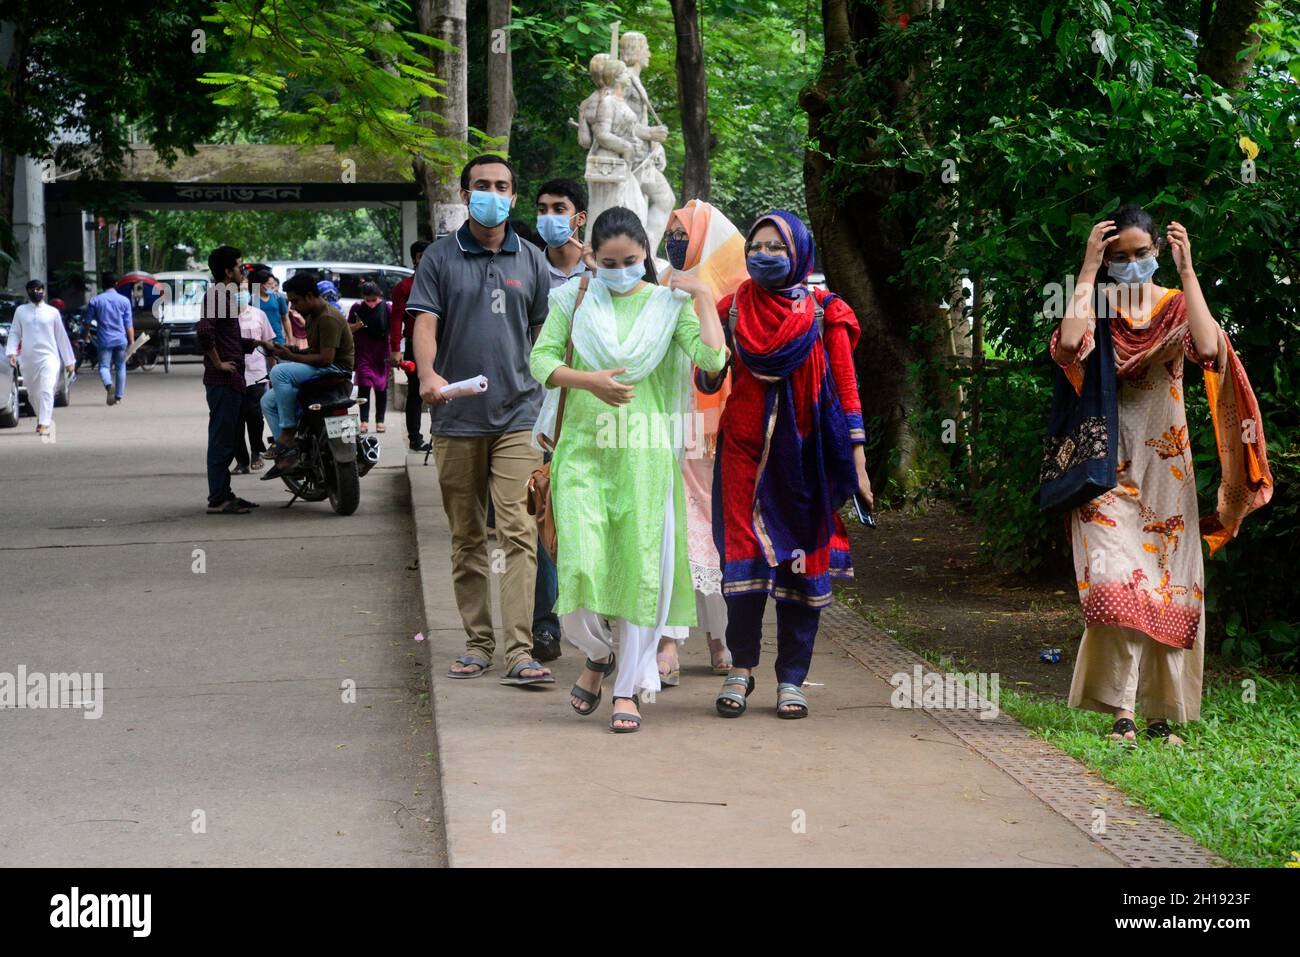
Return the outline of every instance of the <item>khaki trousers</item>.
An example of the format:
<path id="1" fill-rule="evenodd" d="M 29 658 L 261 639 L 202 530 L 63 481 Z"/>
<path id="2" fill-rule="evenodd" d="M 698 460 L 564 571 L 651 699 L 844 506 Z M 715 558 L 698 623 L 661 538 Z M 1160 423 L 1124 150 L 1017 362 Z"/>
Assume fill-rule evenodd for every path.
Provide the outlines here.
<path id="1" fill-rule="evenodd" d="M 467 652 L 492 661 L 496 643 L 491 620 L 489 574 L 499 574 L 506 667 L 532 659 L 532 630 L 537 544 L 536 520 L 526 511 L 526 486 L 531 473 L 542 464 L 541 453 L 532 447 L 530 431 L 517 431 L 496 435 L 473 437 L 433 436 L 432 444 L 444 508 L 452 535 L 452 575 L 454 592 L 467 636 Z M 486 512 L 489 492 L 494 503 L 499 545 L 494 541 L 490 553 L 486 536 Z"/>

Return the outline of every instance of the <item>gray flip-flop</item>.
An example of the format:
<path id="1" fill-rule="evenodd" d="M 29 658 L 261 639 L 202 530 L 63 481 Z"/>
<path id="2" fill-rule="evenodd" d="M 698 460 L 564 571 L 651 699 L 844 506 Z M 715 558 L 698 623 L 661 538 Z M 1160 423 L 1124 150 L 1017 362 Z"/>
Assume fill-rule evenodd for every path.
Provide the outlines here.
<path id="1" fill-rule="evenodd" d="M 529 677 L 522 676 L 522 671 L 532 669 L 541 670 L 543 666 L 535 660 L 525 660 L 517 662 L 509 670 L 506 676 L 501 679 L 500 684 L 520 686 L 538 684 L 555 683 L 555 677 L 551 674 Z"/>
<path id="2" fill-rule="evenodd" d="M 473 672 L 456 672 L 449 669 L 447 677 L 455 679 L 470 679 L 480 677 L 492 667 L 491 662 L 478 655 L 466 654 L 455 659 L 455 664 L 468 665 L 478 665 L 480 670 Z"/>

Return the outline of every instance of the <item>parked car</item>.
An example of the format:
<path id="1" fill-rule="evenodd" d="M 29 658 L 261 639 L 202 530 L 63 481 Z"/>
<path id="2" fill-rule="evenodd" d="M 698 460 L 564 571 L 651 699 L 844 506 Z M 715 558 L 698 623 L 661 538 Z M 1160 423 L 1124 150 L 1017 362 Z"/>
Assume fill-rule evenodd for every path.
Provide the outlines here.
<path id="1" fill-rule="evenodd" d="M 6 359 L 0 359 L 0 428 L 12 428 L 17 426 L 21 411 L 21 399 L 18 370 L 10 365 Z M 0 348 L 6 343 L 14 311 L 19 303 L 17 297 L 0 293 Z"/>
<path id="2" fill-rule="evenodd" d="M 6 359 L 0 361 L 3 368 L 0 372 L 0 428 L 10 428 L 16 426 L 25 405 L 30 414 L 34 414 L 21 371 L 21 355 L 18 368 L 11 367 Z M 0 294 L 0 351 L 7 344 L 15 310 L 24 300 L 10 294 Z M 74 377 L 69 375 L 61 364 L 53 404 L 60 408 L 68 405 L 69 393 Z"/>
<path id="3" fill-rule="evenodd" d="M 197 328 L 201 315 L 202 300 L 211 281 L 209 274 L 203 271 L 172 271 L 156 273 L 155 278 L 167 287 L 166 301 L 162 309 L 161 323 L 170 336 L 170 350 L 172 355 L 202 356 L 202 350 L 198 343 Z"/>
<path id="4" fill-rule="evenodd" d="M 301 260 L 297 261 L 273 261 L 266 263 L 281 284 L 296 272 L 302 270 L 314 271 L 321 279 L 330 279 L 338 287 L 340 296 L 339 309 L 346 315 L 354 303 L 360 301 L 360 286 L 364 281 L 373 280 L 378 284 L 385 298 L 389 297 L 394 286 L 404 278 L 413 275 L 413 270 L 407 267 L 370 263 Z"/>

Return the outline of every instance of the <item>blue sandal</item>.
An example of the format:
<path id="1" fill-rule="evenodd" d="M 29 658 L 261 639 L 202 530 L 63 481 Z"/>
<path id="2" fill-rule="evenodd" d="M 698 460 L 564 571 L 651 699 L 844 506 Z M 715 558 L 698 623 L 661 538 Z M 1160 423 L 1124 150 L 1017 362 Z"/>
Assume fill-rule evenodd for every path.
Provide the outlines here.
<path id="1" fill-rule="evenodd" d="M 723 683 L 723 689 L 715 700 L 715 708 L 720 716 L 728 718 L 738 717 L 747 710 L 747 697 L 754 691 L 755 683 L 753 675 L 729 674 Z M 737 690 L 728 690 L 728 685 L 741 686 L 745 688 L 743 694 Z M 737 707 L 722 703 L 725 701 L 735 702 Z"/>
<path id="2" fill-rule="evenodd" d="M 808 702 L 800 687 L 792 683 L 778 683 L 777 716 L 784 719 L 798 719 L 807 717 L 809 713 Z M 793 706 L 793 710 L 787 710 L 788 706 Z"/>
<path id="3" fill-rule="evenodd" d="M 455 659 L 454 663 L 462 665 L 477 665 L 480 670 L 471 672 L 457 672 L 449 669 L 447 677 L 454 679 L 470 679 L 480 677 L 491 668 L 491 662 L 481 656 L 474 654 L 465 654 Z"/>
<path id="4" fill-rule="evenodd" d="M 545 670 L 541 664 L 535 660 L 521 660 L 510 667 L 505 677 L 499 682 L 504 685 L 526 686 L 537 684 L 554 683 L 555 679 L 552 674 L 548 673 L 538 676 L 526 677 L 521 674 L 525 670 Z"/>

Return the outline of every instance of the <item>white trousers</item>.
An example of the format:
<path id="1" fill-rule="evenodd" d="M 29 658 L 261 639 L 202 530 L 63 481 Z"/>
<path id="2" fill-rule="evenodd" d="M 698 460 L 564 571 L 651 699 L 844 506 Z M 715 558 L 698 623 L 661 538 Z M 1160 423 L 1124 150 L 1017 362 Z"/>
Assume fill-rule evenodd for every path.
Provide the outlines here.
<path id="1" fill-rule="evenodd" d="M 659 575 L 660 591 L 655 626 L 636 625 L 621 617 L 610 622 L 617 634 L 618 660 L 613 697 L 630 698 L 642 691 L 658 691 L 662 688 L 655 658 L 659 636 L 674 630 L 676 626 L 665 626 L 671 601 L 675 564 L 675 513 L 673 505 L 673 485 L 670 480 L 667 490 L 667 502 L 661 546 Z M 607 658 L 614 649 L 614 643 L 602 617 L 593 610 L 581 608 L 560 616 L 561 634 L 592 660 Z"/>
<path id="2" fill-rule="evenodd" d="M 662 630 L 661 639 L 673 638 L 681 645 L 694 633 L 702 638 L 706 636 L 722 643 L 724 649 L 727 623 L 727 613 L 724 595 L 720 593 L 704 594 L 694 591 L 698 625 L 695 629 L 684 626 L 667 626 Z"/>
<path id="3" fill-rule="evenodd" d="M 38 425 L 49 426 L 52 422 L 54 403 L 54 392 L 59 380 L 60 360 L 58 355 L 37 355 L 20 358 L 21 371 L 30 402 L 36 412 Z"/>

